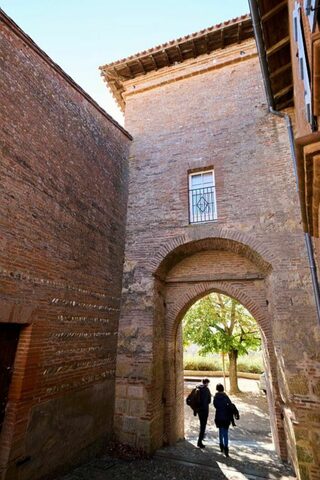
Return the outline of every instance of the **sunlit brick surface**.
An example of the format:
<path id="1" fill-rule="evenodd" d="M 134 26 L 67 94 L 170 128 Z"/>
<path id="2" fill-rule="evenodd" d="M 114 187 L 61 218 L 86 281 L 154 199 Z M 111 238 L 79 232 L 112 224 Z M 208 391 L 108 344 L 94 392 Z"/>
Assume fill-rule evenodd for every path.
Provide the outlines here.
<path id="1" fill-rule="evenodd" d="M 62 74 L 57 72 L 46 58 L 10 25 L 1 22 L 0 40 L 1 44 L 0 110 L 1 136 L 0 188 L 1 194 L 0 217 L 0 322 L 21 324 L 21 332 L 4 424 L 1 433 L 0 463 L 6 471 L 5 479 L 33 480 L 64 465 L 72 464 L 97 452 L 111 436 L 114 405 L 115 362 L 121 287 L 127 191 L 127 154 L 129 138 Z"/>
<path id="2" fill-rule="evenodd" d="M 319 427 L 316 416 L 320 400 L 314 388 L 319 371 L 319 355 L 316 317 L 286 128 L 283 121 L 268 114 L 258 60 L 255 56 L 253 40 L 177 65 L 125 82 L 126 124 L 134 139 L 130 152 L 130 176 L 125 265 L 117 363 L 117 394 L 115 412 L 115 429 L 119 440 L 152 451 L 166 443 L 173 443 L 183 436 L 183 407 L 181 320 L 184 312 L 195 300 L 213 290 L 236 297 L 253 313 L 263 333 L 266 359 L 270 376 L 269 395 L 271 424 L 278 452 L 285 459 L 288 453 L 297 468 L 315 471 L 317 463 L 317 447 L 313 440 Z M 188 172 L 199 171 L 213 167 L 215 172 L 218 218 L 217 222 L 200 225 L 188 225 Z M 309 431 L 303 442 L 303 454 L 296 449 L 296 434 L 302 427 Z M 143 387 L 143 397 L 137 401 L 130 392 L 133 385 Z"/>

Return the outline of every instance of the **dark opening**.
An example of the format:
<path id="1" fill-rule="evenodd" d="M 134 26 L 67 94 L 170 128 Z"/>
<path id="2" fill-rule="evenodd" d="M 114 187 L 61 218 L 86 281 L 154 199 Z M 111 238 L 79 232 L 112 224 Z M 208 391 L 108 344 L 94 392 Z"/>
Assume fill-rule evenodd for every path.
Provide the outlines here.
<path id="1" fill-rule="evenodd" d="M 9 391 L 9 388 L 12 376 L 15 357 L 20 331 L 20 325 L 16 324 L 0 324 L 0 432 L 1 432 L 5 415 Z"/>

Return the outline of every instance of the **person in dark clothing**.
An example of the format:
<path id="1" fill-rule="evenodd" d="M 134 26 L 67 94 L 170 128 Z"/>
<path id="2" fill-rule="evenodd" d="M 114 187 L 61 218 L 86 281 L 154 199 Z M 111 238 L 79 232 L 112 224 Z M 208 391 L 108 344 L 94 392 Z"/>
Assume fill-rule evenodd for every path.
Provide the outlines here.
<path id="1" fill-rule="evenodd" d="M 203 441 L 205 433 L 209 411 L 209 405 L 211 402 L 211 393 L 208 387 L 209 379 L 203 379 L 202 383 L 199 387 L 199 395 L 198 408 L 197 410 L 200 422 L 200 429 L 198 441 L 197 446 L 200 448 L 205 448 Z"/>
<path id="2" fill-rule="evenodd" d="M 215 423 L 219 431 L 220 450 L 225 453 L 226 457 L 230 456 L 229 455 L 228 438 L 228 431 L 230 424 L 233 419 L 233 405 L 230 399 L 224 391 L 224 388 L 222 384 L 217 384 L 216 388 L 217 392 L 214 397 L 213 403 L 215 407 L 216 411 L 215 416 Z"/>

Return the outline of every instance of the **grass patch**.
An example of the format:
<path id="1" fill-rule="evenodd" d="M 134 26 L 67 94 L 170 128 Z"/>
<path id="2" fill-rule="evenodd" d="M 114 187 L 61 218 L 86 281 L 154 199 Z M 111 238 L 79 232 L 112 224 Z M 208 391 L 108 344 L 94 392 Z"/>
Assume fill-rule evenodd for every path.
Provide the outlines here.
<path id="1" fill-rule="evenodd" d="M 216 355 L 204 356 L 185 354 L 184 357 L 184 370 L 203 371 L 222 371 L 222 361 L 220 356 Z M 261 374 L 264 370 L 263 361 L 260 353 L 254 353 L 246 356 L 239 357 L 238 362 L 238 371 L 248 373 L 256 373 Z M 226 370 L 228 370 L 229 364 L 226 358 Z"/>

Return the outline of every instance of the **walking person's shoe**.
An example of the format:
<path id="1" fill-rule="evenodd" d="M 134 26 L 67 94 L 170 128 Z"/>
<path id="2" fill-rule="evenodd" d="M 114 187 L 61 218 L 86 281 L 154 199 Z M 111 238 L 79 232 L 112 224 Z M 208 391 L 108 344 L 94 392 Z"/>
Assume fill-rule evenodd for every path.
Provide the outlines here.
<path id="1" fill-rule="evenodd" d="M 202 449 L 203 448 L 205 448 L 205 445 L 201 442 L 203 441 L 198 441 L 197 446 Z"/>
<path id="2" fill-rule="evenodd" d="M 224 452 L 224 446 L 221 442 L 220 444 L 220 451 L 223 452 Z"/>
<path id="3" fill-rule="evenodd" d="M 224 447 L 224 452 L 226 457 L 229 457 L 229 448 L 228 447 Z"/>

